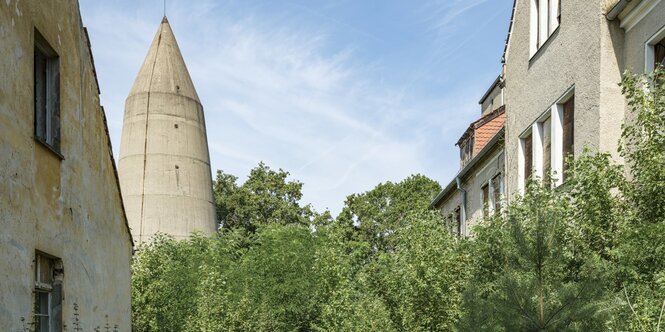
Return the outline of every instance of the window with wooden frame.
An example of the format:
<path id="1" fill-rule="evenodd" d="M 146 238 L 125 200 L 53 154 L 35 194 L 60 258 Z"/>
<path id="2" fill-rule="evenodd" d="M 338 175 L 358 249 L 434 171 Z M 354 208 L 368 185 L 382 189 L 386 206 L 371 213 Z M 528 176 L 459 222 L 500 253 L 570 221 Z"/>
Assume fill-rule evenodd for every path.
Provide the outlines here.
<path id="1" fill-rule="evenodd" d="M 502 174 L 500 173 L 496 175 L 491 179 L 492 194 L 493 202 L 493 208 L 495 213 L 500 212 L 502 208 L 503 188 L 503 181 Z"/>
<path id="2" fill-rule="evenodd" d="M 483 217 L 484 216 L 488 216 L 489 215 L 490 203 L 490 196 L 489 183 L 484 184 L 481 189 L 482 195 L 481 193 Z"/>
<path id="3" fill-rule="evenodd" d="M 60 259 L 38 252 L 37 251 L 35 259 L 35 280 L 34 303 L 34 331 L 41 332 L 58 332 L 62 331 L 62 291 L 63 271 L 62 262 Z"/>
<path id="4" fill-rule="evenodd" d="M 34 137 L 55 152 L 60 153 L 60 85 L 59 58 L 57 54 L 42 35 L 36 29 L 34 32 Z"/>
<path id="5" fill-rule="evenodd" d="M 568 161 L 574 157 L 574 115 L 575 111 L 574 106 L 574 94 L 570 99 L 563 104 L 562 134 L 562 145 L 563 167 L 562 181 L 566 182 L 567 172 L 569 168 Z"/>

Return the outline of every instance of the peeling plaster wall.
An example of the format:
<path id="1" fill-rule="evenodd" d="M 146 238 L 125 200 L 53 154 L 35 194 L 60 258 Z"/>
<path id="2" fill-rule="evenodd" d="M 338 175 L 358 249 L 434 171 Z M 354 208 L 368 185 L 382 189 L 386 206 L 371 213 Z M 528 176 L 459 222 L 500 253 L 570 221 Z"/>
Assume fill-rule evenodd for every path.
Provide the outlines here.
<path id="1" fill-rule="evenodd" d="M 3 0 L 0 4 L 0 115 L 0 248 L 0 331 L 19 331 L 22 327 L 20 317 L 31 319 L 34 295 L 35 272 L 34 259 L 36 250 L 61 258 L 64 265 L 62 321 L 71 329 L 76 302 L 83 330 L 90 331 L 107 323 L 121 331 L 129 331 L 131 318 L 130 295 L 130 264 L 132 245 L 123 210 L 113 164 L 103 111 L 100 105 L 98 89 L 77 2 L 70 0 Z M 40 32 L 59 55 L 60 73 L 61 152 L 63 160 L 35 140 L 33 124 L 33 45 L 34 28 Z"/>

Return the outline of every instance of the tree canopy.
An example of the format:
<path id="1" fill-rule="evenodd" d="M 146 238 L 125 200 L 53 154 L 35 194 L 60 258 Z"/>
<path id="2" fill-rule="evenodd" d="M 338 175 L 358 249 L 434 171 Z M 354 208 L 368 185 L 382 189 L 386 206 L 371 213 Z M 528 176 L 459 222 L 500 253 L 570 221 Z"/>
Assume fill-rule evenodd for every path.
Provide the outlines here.
<path id="1" fill-rule="evenodd" d="M 240 186 L 235 176 L 219 171 L 213 188 L 222 229 L 212 238 L 195 235 L 181 242 L 162 235 L 139 249 L 132 262 L 133 331 L 660 331 L 665 330 L 665 122 L 663 73 L 660 69 L 649 77 L 627 75 L 622 84 L 631 112 L 623 131 L 620 152 L 628 167 L 616 164 L 609 154 L 585 152 L 572 161 L 564 185 L 552 189 L 548 179 L 533 179 L 523 197 L 513 197 L 503 210 L 478 222 L 472 239 L 457 238 L 449 232 L 440 213 L 426 210 L 430 201 L 441 188 L 438 183 L 422 175 L 414 175 L 396 183 L 384 182 L 367 192 L 347 196 L 342 212 L 334 219 L 327 210 L 321 214 L 301 203 L 302 183 L 288 179 L 289 172 L 272 170 L 261 162 Z"/>

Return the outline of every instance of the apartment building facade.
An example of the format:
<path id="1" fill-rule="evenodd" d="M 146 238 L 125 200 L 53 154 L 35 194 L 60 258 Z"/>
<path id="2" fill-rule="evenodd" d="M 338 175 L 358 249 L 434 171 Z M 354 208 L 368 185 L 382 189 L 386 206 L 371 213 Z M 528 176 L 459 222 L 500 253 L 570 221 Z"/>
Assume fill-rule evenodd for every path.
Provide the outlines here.
<path id="1" fill-rule="evenodd" d="M 565 182 L 568 166 L 566 161 L 580 155 L 585 150 L 609 152 L 617 162 L 622 162 L 617 150 L 623 124 L 632 118 L 619 84 L 625 72 L 648 73 L 660 64 L 665 66 L 665 0 L 515 0 L 503 58 L 503 73 L 481 100 L 484 117 L 500 97 L 500 104 L 505 110 L 505 123 L 492 142 L 478 151 L 460 142 L 461 170 L 429 206 L 440 210 L 452 226 L 452 231 L 461 235 L 470 235 L 473 224 L 492 211 L 498 211 L 512 195 L 523 194 L 527 183 L 532 179 L 551 178 L 554 187 Z M 490 174 L 501 174 L 501 181 L 492 181 Z M 497 194 L 485 194 L 498 188 Z"/>
<path id="2" fill-rule="evenodd" d="M 617 150 L 622 124 L 631 119 L 619 84 L 626 69 L 636 74 L 652 70 L 656 59 L 660 59 L 665 12 L 665 2 L 658 0 L 627 1 L 535 0 L 521 1 L 515 1 L 512 22 L 504 58 L 506 81 L 506 103 L 509 109 L 506 119 L 506 187 L 509 195 L 522 193 L 529 179 L 552 176 L 554 186 L 565 182 L 567 167 L 566 159 L 578 156 L 585 150 L 608 152 L 621 163 Z"/>

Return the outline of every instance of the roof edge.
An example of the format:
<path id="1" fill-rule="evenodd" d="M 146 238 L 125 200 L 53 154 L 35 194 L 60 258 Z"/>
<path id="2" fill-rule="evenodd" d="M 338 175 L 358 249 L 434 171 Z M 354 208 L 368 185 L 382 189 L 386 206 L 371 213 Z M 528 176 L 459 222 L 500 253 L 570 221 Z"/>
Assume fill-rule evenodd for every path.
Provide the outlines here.
<path id="1" fill-rule="evenodd" d="M 497 85 L 499 85 L 501 82 L 502 75 L 499 75 L 484 94 L 481 98 L 478 104 L 482 104 L 488 97 Z"/>
<path id="2" fill-rule="evenodd" d="M 469 125 L 462 135 L 454 146 L 458 146 L 470 135 L 469 132 L 471 132 L 485 124 L 493 120 L 497 117 L 504 113 L 505 113 L 505 105 L 502 105 L 497 108 L 491 112 L 485 115 L 470 123 Z"/>
<path id="3" fill-rule="evenodd" d="M 612 21 L 616 19 L 619 15 L 628 5 L 632 0 L 620 0 L 615 4 L 607 14 L 606 17 L 609 21 Z"/>
<path id="4" fill-rule="evenodd" d="M 108 127 L 108 123 L 104 106 L 102 106 L 100 101 L 99 106 L 101 114 L 110 160 L 116 184 L 119 197 L 120 206 L 122 211 L 122 219 L 123 219 L 130 246 L 132 250 L 132 255 L 134 252 L 135 246 L 128 220 L 121 192 L 117 167 L 113 153 L 112 145 Z M 84 25 L 80 9 L 80 5 L 77 0 L 76 7 L 78 14 L 80 28 L 83 33 L 81 38 L 85 38 L 87 49 L 87 57 L 90 63 L 97 90 L 98 96 L 101 95 L 101 90 L 98 79 L 94 61 L 94 57 L 92 51 L 91 43 L 87 29 Z"/>
<path id="5" fill-rule="evenodd" d="M 515 15 L 517 4 L 517 0 L 513 0 L 513 7 L 511 12 L 511 16 L 509 24 L 508 33 L 505 41 L 504 50 L 501 60 L 502 63 L 505 64 L 507 59 L 508 50 L 513 28 Z"/>

